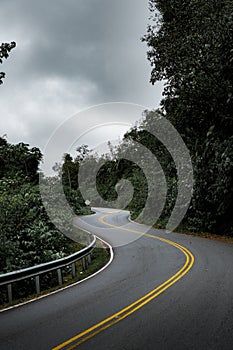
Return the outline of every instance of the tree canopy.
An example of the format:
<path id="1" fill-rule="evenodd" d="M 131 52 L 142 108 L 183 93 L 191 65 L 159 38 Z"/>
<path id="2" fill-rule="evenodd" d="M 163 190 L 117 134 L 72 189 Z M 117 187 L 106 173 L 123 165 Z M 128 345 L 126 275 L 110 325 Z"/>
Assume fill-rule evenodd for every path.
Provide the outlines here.
<path id="1" fill-rule="evenodd" d="M 194 167 L 195 177 L 195 186 L 193 200 L 188 215 L 188 220 L 192 229 L 219 232 L 230 232 L 232 228 L 232 219 L 231 214 L 233 207 L 233 180 L 233 160 L 232 156 L 233 142 L 233 118 L 232 114 L 233 106 L 233 5 L 231 1 L 225 0 L 192 0 L 170 0 L 166 1 L 149 0 L 152 23 L 143 39 L 148 45 L 148 58 L 152 66 L 151 83 L 164 79 L 165 85 L 161 107 L 166 116 L 179 131 L 190 151 Z"/>

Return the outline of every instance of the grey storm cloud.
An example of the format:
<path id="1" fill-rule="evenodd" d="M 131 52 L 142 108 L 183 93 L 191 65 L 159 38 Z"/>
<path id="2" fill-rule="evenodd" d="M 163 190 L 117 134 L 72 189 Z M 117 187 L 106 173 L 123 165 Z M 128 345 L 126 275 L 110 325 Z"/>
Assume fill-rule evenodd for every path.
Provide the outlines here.
<path id="1" fill-rule="evenodd" d="M 96 104 L 114 101 L 123 101 L 141 104 L 152 108 L 158 106 L 161 95 L 161 84 L 154 88 L 149 84 L 150 68 L 146 58 L 146 47 L 139 39 L 145 34 L 149 15 L 147 0 L 136 1 L 132 0 L 54 0 L 49 1 L 23 0 L 0 0 L 0 42 L 16 40 L 17 46 L 11 53 L 10 57 L 0 68 L 8 73 L 4 83 L 0 88 L 1 110 L 1 128 L 2 134 L 7 133 L 10 140 L 17 142 L 21 140 L 41 146 L 56 126 L 66 118 L 84 108 Z"/>

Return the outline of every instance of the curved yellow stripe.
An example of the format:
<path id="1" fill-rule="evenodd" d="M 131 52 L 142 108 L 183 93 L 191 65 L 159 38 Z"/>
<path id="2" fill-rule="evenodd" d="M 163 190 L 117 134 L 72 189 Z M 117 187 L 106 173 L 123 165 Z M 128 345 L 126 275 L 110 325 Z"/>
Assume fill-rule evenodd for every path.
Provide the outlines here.
<path id="1" fill-rule="evenodd" d="M 134 230 L 126 228 L 119 227 L 106 222 L 104 219 L 113 214 L 105 214 L 99 218 L 99 221 L 105 225 L 115 228 L 130 232 L 155 239 L 159 240 L 173 246 L 181 251 L 185 255 L 186 259 L 185 263 L 180 270 L 179 270 L 167 280 L 151 291 L 142 297 L 116 313 L 93 326 L 71 338 L 63 343 L 52 349 L 56 350 L 65 349 L 70 350 L 75 348 L 79 345 L 103 331 L 124 319 L 145 305 L 165 291 L 184 276 L 192 267 L 194 263 L 194 257 L 192 253 L 186 248 L 179 244 L 170 240 L 149 234 Z M 79 341 L 69 347 L 69 345 L 77 340 Z"/>

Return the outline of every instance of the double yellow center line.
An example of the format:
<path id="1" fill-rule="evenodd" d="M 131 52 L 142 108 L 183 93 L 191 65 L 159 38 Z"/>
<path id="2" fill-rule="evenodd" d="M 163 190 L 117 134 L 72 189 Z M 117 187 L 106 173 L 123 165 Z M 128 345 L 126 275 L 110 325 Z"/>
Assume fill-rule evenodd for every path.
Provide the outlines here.
<path id="1" fill-rule="evenodd" d="M 91 338 L 112 326 L 121 321 L 147 304 L 165 291 L 183 277 L 192 267 L 194 263 L 194 257 L 192 253 L 186 248 L 179 244 L 167 239 L 156 236 L 131 229 L 119 227 L 106 222 L 104 219 L 113 214 L 105 214 L 99 218 L 99 221 L 105 225 L 115 228 L 130 232 L 152 238 L 166 243 L 173 246 L 178 249 L 184 254 L 186 259 L 184 264 L 180 270 L 179 270 L 167 280 L 145 295 L 131 304 L 109 317 L 73 337 L 52 349 L 57 350 L 63 349 L 70 350 L 75 348 L 86 341 Z"/>

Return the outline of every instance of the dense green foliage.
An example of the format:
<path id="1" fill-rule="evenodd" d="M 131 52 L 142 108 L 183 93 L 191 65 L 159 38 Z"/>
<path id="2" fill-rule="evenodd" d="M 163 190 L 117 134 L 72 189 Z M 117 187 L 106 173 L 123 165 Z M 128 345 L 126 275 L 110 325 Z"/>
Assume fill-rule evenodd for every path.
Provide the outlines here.
<path id="1" fill-rule="evenodd" d="M 145 156 L 144 150 L 150 150 L 158 160 L 166 176 L 167 188 L 166 202 L 159 221 L 159 225 L 163 225 L 167 222 L 175 203 L 177 192 L 177 178 L 175 166 L 171 156 L 162 143 L 157 140 L 153 135 L 144 129 L 150 129 L 153 133 L 155 119 L 160 118 L 161 113 L 157 111 L 153 112 L 145 111 L 143 120 L 137 124 L 138 126 L 128 131 L 119 146 L 114 147 L 109 143 L 109 152 L 102 156 L 90 154 L 83 159 L 86 170 L 82 179 L 82 188 L 85 194 L 85 198 L 90 200 L 92 206 L 98 206 L 124 208 L 129 210 L 133 219 L 138 218 L 140 214 L 144 213 L 140 218 L 140 222 L 151 224 L 156 222 L 155 216 L 158 211 L 157 207 L 159 203 L 159 191 L 162 191 L 160 182 L 161 178 L 155 175 L 155 171 L 154 167 Z M 157 193 L 155 198 L 150 197 L 150 187 L 147 183 L 152 183 L 151 178 L 156 182 Z M 142 212 L 147 204 L 149 210 Z M 131 184 L 130 188 L 124 180 Z M 145 167 L 147 170 L 147 178 L 145 172 Z M 142 150 L 137 146 L 142 145 Z M 71 179 L 75 175 L 71 173 Z M 93 190 L 96 185 L 97 191 Z"/>
<path id="2" fill-rule="evenodd" d="M 9 144 L 5 138 L 0 138 L 0 241 L 0 272 L 6 272 L 30 266 L 62 257 L 73 252 L 74 246 L 71 240 L 65 236 L 50 222 L 41 199 L 39 188 L 38 168 L 42 155 L 38 148 L 29 148 L 27 144 L 22 143 L 14 145 Z M 66 187 L 65 191 L 67 196 L 75 212 L 78 214 L 89 211 L 84 209 L 85 205 L 81 196 L 78 192 Z M 57 204 L 59 200 L 57 192 L 51 193 L 51 201 Z M 68 220 L 60 209 L 58 220 Z M 54 177 L 51 181 L 57 181 Z"/>
<path id="3" fill-rule="evenodd" d="M 191 153 L 194 169 L 195 184 L 193 200 L 189 211 L 183 223 L 184 227 L 197 231 L 209 231 L 219 233 L 232 233 L 233 221 L 231 213 L 233 208 L 233 157 L 233 118 L 232 114 L 233 106 L 233 5 L 231 1 L 223 0 L 193 0 L 180 0 L 160 1 L 150 0 L 150 7 L 154 23 L 148 27 L 148 32 L 144 39 L 149 46 L 148 57 L 152 65 L 151 82 L 153 83 L 164 78 L 166 82 L 162 104 L 163 111 L 182 136 Z"/>

